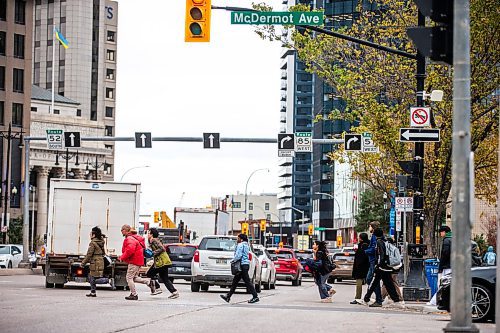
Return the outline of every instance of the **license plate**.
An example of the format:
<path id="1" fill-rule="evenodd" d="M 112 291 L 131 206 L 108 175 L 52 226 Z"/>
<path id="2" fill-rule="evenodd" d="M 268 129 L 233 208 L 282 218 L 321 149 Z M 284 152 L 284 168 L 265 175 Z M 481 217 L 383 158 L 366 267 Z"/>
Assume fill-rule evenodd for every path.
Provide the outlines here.
<path id="1" fill-rule="evenodd" d="M 182 267 L 176 267 L 176 271 L 179 272 L 185 271 L 184 270 L 184 268 Z"/>
<path id="2" fill-rule="evenodd" d="M 74 281 L 78 283 L 82 283 L 87 282 L 87 279 L 84 277 L 76 277 L 75 276 Z"/>
<path id="3" fill-rule="evenodd" d="M 225 259 L 216 259 L 216 264 L 227 264 L 227 260 Z"/>

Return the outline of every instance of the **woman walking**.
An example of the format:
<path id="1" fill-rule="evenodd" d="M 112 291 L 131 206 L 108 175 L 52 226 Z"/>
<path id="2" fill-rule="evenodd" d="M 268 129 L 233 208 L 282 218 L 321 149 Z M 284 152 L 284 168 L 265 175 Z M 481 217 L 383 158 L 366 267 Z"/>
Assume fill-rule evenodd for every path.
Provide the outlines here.
<path id="1" fill-rule="evenodd" d="M 332 301 L 332 297 L 336 292 L 331 286 L 327 284 L 328 278 L 332 271 L 328 268 L 329 264 L 328 252 L 326 248 L 326 243 L 322 241 L 314 241 L 313 246 L 314 262 L 315 260 L 314 269 L 314 273 L 315 283 L 317 284 L 321 300 L 321 302 L 325 303 L 329 303 Z"/>
<path id="2" fill-rule="evenodd" d="M 104 267 L 104 257 L 105 253 L 104 246 L 104 236 L 100 228 L 96 226 L 97 227 L 92 228 L 90 235 L 91 239 L 86 256 L 81 263 L 81 266 L 84 267 L 88 263 L 90 263 L 90 270 L 88 278 L 91 286 L 91 292 L 85 296 L 89 297 L 96 297 L 96 284 L 105 284 L 110 283 L 110 279 L 103 277 Z M 112 282 L 111 280 L 112 288 L 113 286 Z"/>
<path id="3" fill-rule="evenodd" d="M 237 246 L 235 250 L 235 254 L 231 264 L 235 263 L 240 262 L 241 270 L 235 274 L 229 292 L 225 295 L 219 295 L 223 300 L 229 303 L 231 297 L 234 293 L 240 280 L 243 279 L 245 283 L 247 290 L 251 292 L 253 298 L 248 301 L 248 303 L 255 303 L 259 301 L 259 299 L 256 291 L 250 280 L 249 273 L 250 262 L 249 257 L 250 247 L 248 243 L 248 239 L 247 235 L 243 234 L 239 234 L 237 238 Z"/>
<path id="4" fill-rule="evenodd" d="M 172 263 L 168 255 L 165 250 L 164 246 L 158 238 L 159 233 L 156 228 L 150 228 L 148 234 L 148 241 L 153 252 L 154 256 L 154 263 L 147 272 L 147 276 L 151 279 L 151 285 L 156 283 L 155 291 L 150 294 L 155 295 L 163 293 L 159 285 L 155 279 L 154 281 L 156 275 L 159 274 L 165 286 L 171 294 L 168 298 L 170 299 L 174 299 L 179 297 L 179 293 L 173 285 L 168 276 L 168 267 L 172 265 Z"/>
<path id="5" fill-rule="evenodd" d="M 368 256 L 365 251 L 369 246 L 370 242 L 367 233 L 360 233 L 359 238 L 358 249 L 356 250 L 354 262 L 353 267 L 352 277 L 356 280 L 356 288 L 355 299 L 349 303 L 352 304 L 364 304 L 360 301 L 362 296 L 362 287 L 366 279 L 370 265 Z"/>

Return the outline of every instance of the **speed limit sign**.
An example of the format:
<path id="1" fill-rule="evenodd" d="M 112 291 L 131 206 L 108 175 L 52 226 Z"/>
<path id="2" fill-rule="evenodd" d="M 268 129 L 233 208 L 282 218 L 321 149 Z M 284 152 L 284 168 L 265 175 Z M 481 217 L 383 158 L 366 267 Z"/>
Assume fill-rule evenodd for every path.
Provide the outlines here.
<path id="1" fill-rule="evenodd" d="M 60 129 L 54 130 L 48 129 L 47 131 L 46 129 L 47 140 L 47 144 L 49 149 L 63 149 L 63 130 L 58 130 Z"/>
<path id="2" fill-rule="evenodd" d="M 298 152 L 312 152 L 312 133 L 310 132 L 296 132 L 295 135 L 295 151 Z"/>

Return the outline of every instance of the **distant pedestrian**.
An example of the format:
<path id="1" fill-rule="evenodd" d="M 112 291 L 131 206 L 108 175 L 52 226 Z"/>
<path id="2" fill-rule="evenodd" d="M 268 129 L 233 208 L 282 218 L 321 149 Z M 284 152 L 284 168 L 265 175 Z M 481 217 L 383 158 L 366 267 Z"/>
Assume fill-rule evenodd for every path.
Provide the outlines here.
<path id="1" fill-rule="evenodd" d="M 480 254 L 480 249 L 476 241 L 471 241 L 471 257 L 472 255 L 471 262 L 471 267 L 477 267 L 482 266 L 483 262 L 482 258 Z"/>
<path id="2" fill-rule="evenodd" d="M 353 267 L 352 277 L 356 280 L 356 290 L 355 299 L 349 303 L 352 304 L 362 304 L 360 301 L 362 297 L 362 287 L 366 280 L 367 275 L 370 268 L 370 262 L 368 256 L 365 251 L 368 247 L 370 242 L 367 233 L 360 233 L 359 238 L 358 247 L 356 251 L 355 256 Z"/>
<path id="3" fill-rule="evenodd" d="M 483 259 L 484 263 L 488 266 L 492 266 L 496 265 L 496 255 L 494 252 L 493 246 L 489 246 L 486 253 L 485 254 Z"/>
<path id="4" fill-rule="evenodd" d="M 450 227 L 442 225 L 439 230 L 440 237 L 443 238 L 441 247 L 441 251 L 439 260 L 438 275 L 438 286 L 443 276 L 451 274 L 451 255 L 452 237 L 452 233 Z M 426 305 L 436 306 L 436 301 L 437 293 L 435 293 L 431 299 Z"/>
<path id="5" fill-rule="evenodd" d="M 155 276 L 158 274 L 167 288 L 171 294 L 167 298 L 173 299 L 178 298 L 179 294 L 177 290 L 173 285 L 169 278 L 168 273 L 168 269 L 172 264 L 172 263 L 166 251 L 164 246 L 158 237 L 160 232 L 155 228 L 151 228 L 148 232 L 148 241 L 150 246 L 153 251 L 154 257 L 154 263 L 147 272 L 147 276 L 153 280 L 155 284 L 155 291 L 152 295 L 162 294 L 162 290 L 160 289 L 160 285 L 156 283 Z"/>
<path id="6" fill-rule="evenodd" d="M 327 282 L 331 272 L 329 265 L 328 251 L 325 242 L 317 240 L 313 242 L 313 253 L 314 265 L 313 274 L 315 282 L 318 287 L 319 294 L 321 299 L 321 302 L 326 303 L 332 302 L 332 297 L 336 292 Z"/>
<path id="7" fill-rule="evenodd" d="M 399 272 L 402 266 L 402 265 L 399 267 L 393 267 L 393 272 L 392 270 L 391 275 L 394 285 L 395 289 L 399 297 L 401 304 L 404 304 L 403 296 L 401 292 L 401 288 L 399 284 L 398 279 Z M 383 304 L 388 303 L 391 301 L 389 300 L 385 300 L 386 297 L 390 296 L 385 285 L 382 285 L 381 292 L 383 301 L 384 300 Z M 387 241 L 393 244 L 395 244 L 395 240 L 391 237 L 387 237 Z"/>
<path id="8" fill-rule="evenodd" d="M 90 271 L 88 277 L 91 288 L 91 292 L 85 296 L 89 297 L 96 297 L 96 284 L 106 284 L 110 283 L 110 279 L 103 277 L 104 269 L 104 257 L 105 253 L 104 244 L 104 236 L 100 228 L 96 226 L 97 227 L 92 228 L 90 235 L 91 241 L 88 248 L 87 253 L 81 264 L 82 267 L 89 263 L 90 265 Z M 111 278 L 111 284 L 113 288 L 113 281 Z"/>
<path id="9" fill-rule="evenodd" d="M 387 251 L 385 244 L 386 240 L 383 233 L 383 230 L 380 228 L 375 229 L 373 234 L 377 237 L 377 241 L 376 260 L 374 277 L 369 287 L 367 292 L 364 297 L 364 301 L 367 303 L 370 302 L 370 298 L 371 294 L 375 291 L 376 287 L 380 288 L 380 282 L 382 281 L 386 288 L 390 296 L 394 303 L 401 304 L 400 299 L 397 292 L 396 292 L 394 283 L 391 275 L 393 270 L 388 264 L 389 257 Z M 368 305 L 371 307 L 382 307 L 382 301 L 377 301 L 372 304 Z"/>
<path id="10" fill-rule="evenodd" d="M 234 257 L 231 261 L 231 263 L 235 263 L 240 262 L 241 270 L 235 274 L 229 292 L 225 295 L 219 295 L 223 300 L 229 303 L 231 297 L 234 293 L 241 278 L 245 283 L 247 290 L 250 291 L 253 297 L 247 303 L 254 303 L 259 302 L 259 298 L 255 289 L 250 280 L 249 274 L 250 262 L 249 257 L 250 247 L 248 243 L 248 238 L 246 234 L 239 234 L 237 238 L 237 245 Z"/>
<path id="11" fill-rule="evenodd" d="M 371 235 L 369 247 L 364 251 L 368 256 L 370 265 L 369 270 L 367 274 L 366 281 L 369 286 L 373 279 L 375 271 L 376 260 L 377 242 L 377 238 L 374 234 L 375 229 L 379 228 L 380 224 L 378 221 L 372 221 L 369 225 L 369 231 Z M 381 289 L 379 284 L 375 286 L 374 292 L 376 296 L 376 303 L 382 304 L 383 300 L 381 294 Z"/>
<path id="12" fill-rule="evenodd" d="M 145 241 L 143 237 L 137 234 L 135 230 L 128 225 L 123 225 L 121 229 L 121 234 L 125 237 L 122 248 L 122 254 L 118 260 L 128 263 L 126 278 L 129 288 L 131 292 L 129 296 L 125 297 L 126 300 L 138 300 L 138 295 L 135 286 L 135 282 L 148 285 L 151 289 L 151 293 L 155 294 L 155 285 L 153 280 L 140 278 L 139 275 L 139 270 L 144 264 L 144 256 L 143 251 L 145 247 Z"/>

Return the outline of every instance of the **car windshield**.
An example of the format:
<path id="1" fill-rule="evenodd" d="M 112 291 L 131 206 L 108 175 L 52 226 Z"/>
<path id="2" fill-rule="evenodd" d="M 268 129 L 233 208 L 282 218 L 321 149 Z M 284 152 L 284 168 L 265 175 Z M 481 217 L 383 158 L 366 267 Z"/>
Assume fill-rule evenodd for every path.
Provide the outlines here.
<path id="1" fill-rule="evenodd" d="M 273 258 L 284 259 L 293 259 L 293 255 L 291 252 L 285 251 L 279 251 L 269 250 L 270 253 Z"/>
<path id="2" fill-rule="evenodd" d="M 313 253 L 305 252 L 296 252 L 296 257 L 300 260 L 305 260 L 311 258 L 313 258 Z"/>
<path id="3" fill-rule="evenodd" d="M 236 239 L 226 238 L 205 238 L 200 242 L 199 249 L 200 250 L 225 251 L 234 251 L 236 247 L 237 243 L 236 244 Z"/>
<path id="4" fill-rule="evenodd" d="M 347 255 L 347 256 L 343 253 L 338 253 L 333 256 L 333 260 L 340 261 L 353 262 L 354 260 L 354 256 Z"/>
<path id="5" fill-rule="evenodd" d="M 260 256 L 264 254 L 263 250 L 259 248 L 254 248 L 253 251 L 255 255 Z"/>
<path id="6" fill-rule="evenodd" d="M 0 254 L 7 254 L 11 253 L 9 251 L 9 247 L 7 246 L 0 246 Z"/>
<path id="7" fill-rule="evenodd" d="M 175 246 L 168 246 L 167 249 L 167 254 L 168 252 L 170 258 L 174 260 L 178 258 L 181 259 L 185 259 L 191 257 L 193 257 L 194 253 L 196 250 L 196 248 L 192 246 L 177 246 L 173 245 Z"/>

